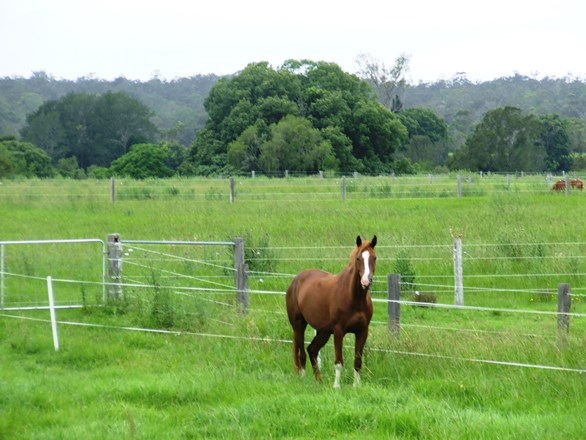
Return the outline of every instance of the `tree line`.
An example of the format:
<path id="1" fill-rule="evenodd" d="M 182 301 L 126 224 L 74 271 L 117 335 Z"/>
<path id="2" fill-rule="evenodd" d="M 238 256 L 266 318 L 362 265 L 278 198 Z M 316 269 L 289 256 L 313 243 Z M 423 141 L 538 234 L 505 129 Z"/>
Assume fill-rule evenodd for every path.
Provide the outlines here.
<path id="1" fill-rule="evenodd" d="M 538 113 L 517 106 L 507 105 L 486 110 L 476 122 L 470 122 L 476 109 L 465 107 L 447 117 L 425 105 L 409 106 L 422 88 L 433 89 L 439 100 L 449 87 L 460 92 L 470 86 L 464 78 L 453 79 L 453 84 L 409 86 L 403 76 L 408 59 L 400 57 L 390 70 L 371 59 L 363 58 L 359 75 L 349 74 L 333 63 L 291 59 L 275 70 L 267 63 L 252 63 L 239 73 L 214 80 L 202 102 L 205 118 L 200 118 L 193 139 L 183 136 L 181 121 L 176 121 L 175 129 L 161 129 L 157 114 L 139 99 L 125 92 L 106 91 L 102 93 L 71 92 L 59 98 L 46 100 L 29 113 L 17 136 L 2 128 L 0 140 L 0 178 L 19 175 L 46 177 L 57 174 L 70 177 L 124 175 L 138 178 L 189 175 L 233 174 L 257 172 L 278 176 L 286 170 L 309 173 L 324 170 L 346 173 L 357 171 L 368 174 L 429 172 L 456 169 L 503 172 L 519 171 L 554 172 L 584 169 L 584 116 L 579 105 L 586 96 L 586 84 L 577 89 L 576 81 L 568 82 L 576 91 L 572 98 L 578 107 L 564 106 L 564 113 Z"/>

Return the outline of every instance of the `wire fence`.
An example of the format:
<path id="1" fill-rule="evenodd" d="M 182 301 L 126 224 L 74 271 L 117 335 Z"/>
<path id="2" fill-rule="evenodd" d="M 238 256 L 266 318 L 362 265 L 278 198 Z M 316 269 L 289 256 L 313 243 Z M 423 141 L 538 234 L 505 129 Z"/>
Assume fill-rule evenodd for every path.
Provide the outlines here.
<path id="1" fill-rule="evenodd" d="M 482 262 L 483 273 L 465 273 L 466 305 L 455 305 L 453 301 L 452 245 L 410 245 L 381 247 L 380 255 L 396 255 L 392 257 L 379 257 L 376 273 L 396 273 L 397 268 L 408 269 L 401 284 L 404 296 L 398 301 L 405 309 L 401 324 L 409 337 L 460 332 L 479 338 L 527 337 L 539 339 L 556 339 L 556 280 L 572 280 L 572 310 L 568 315 L 572 320 L 572 337 L 583 341 L 586 335 L 584 273 L 576 269 L 582 267 L 586 252 L 586 242 L 562 242 L 558 243 L 510 243 L 520 250 L 540 248 L 543 256 L 507 255 L 508 247 L 501 244 L 465 244 L 465 267 L 479 268 L 474 262 Z M 249 312 L 265 330 L 265 334 L 258 336 L 239 334 L 234 268 L 231 253 L 213 248 L 166 245 L 131 245 L 124 249 L 123 283 L 116 283 L 124 289 L 124 306 L 130 315 L 146 316 L 141 326 L 59 321 L 59 325 L 74 325 L 244 340 L 290 343 L 283 296 L 293 276 L 308 266 L 319 266 L 336 273 L 344 266 L 350 249 L 346 247 L 259 247 L 249 259 L 249 293 L 252 299 Z M 61 264 L 54 254 L 42 258 L 35 246 L 31 245 L 9 259 L 2 270 L 4 284 L 2 317 L 44 320 L 30 316 L 25 312 L 10 312 L 16 308 L 47 306 L 46 275 L 59 268 L 59 273 L 52 277 L 58 306 L 102 307 L 103 280 L 98 276 L 88 277 L 80 268 L 86 267 L 87 249 L 68 251 L 66 261 L 76 261 L 74 266 Z M 566 371 L 585 372 L 583 368 L 425 352 L 391 349 L 378 346 L 375 341 L 372 350 L 404 355 Z M 563 272 L 498 273 L 502 261 L 513 262 L 522 261 L 525 269 L 532 266 L 527 262 L 557 260 L 555 251 L 564 248 L 564 261 L 579 261 Z M 382 328 L 373 338 L 386 334 L 388 298 L 386 286 L 378 280 L 373 287 L 375 313 L 372 326 Z M 435 302 L 423 303 L 413 300 L 420 288 L 435 295 Z M 199 325 L 207 331 L 194 331 Z M 287 267 L 287 272 L 280 272 L 279 267 Z"/>
<path id="2" fill-rule="evenodd" d="M 7 201 L 25 200 L 29 202 L 49 201 L 55 198 L 75 200 L 109 200 L 114 201 L 135 200 L 182 199 L 194 202 L 208 202 L 212 201 L 239 202 L 320 200 L 346 200 L 370 198 L 379 199 L 404 199 L 441 198 L 517 194 L 529 194 L 562 193 L 566 195 L 581 194 L 578 189 L 568 187 L 568 191 L 556 191 L 552 189 L 556 181 L 567 179 L 568 175 L 535 174 L 519 173 L 500 174 L 494 173 L 426 174 L 399 176 L 392 175 L 366 176 L 355 173 L 348 175 L 324 173 L 320 175 L 289 177 L 245 176 L 202 178 L 149 179 L 144 180 L 118 179 L 105 180 L 91 179 L 76 181 L 74 186 L 68 179 L 50 180 L 3 181 L 0 187 L 0 200 Z"/>

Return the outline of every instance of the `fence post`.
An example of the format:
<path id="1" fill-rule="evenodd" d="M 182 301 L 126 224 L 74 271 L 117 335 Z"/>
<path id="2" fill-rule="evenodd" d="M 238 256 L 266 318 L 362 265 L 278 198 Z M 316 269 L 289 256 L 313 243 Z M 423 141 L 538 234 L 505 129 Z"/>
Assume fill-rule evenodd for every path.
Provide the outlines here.
<path id="1" fill-rule="evenodd" d="M 55 309 L 55 304 L 53 290 L 52 281 L 52 277 L 48 275 L 47 280 L 48 300 L 49 304 L 50 316 L 52 332 L 55 352 L 59 350 L 59 341 L 57 327 L 57 323 Z"/>
<path id="2" fill-rule="evenodd" d="M 345 202 L 346 199 L 346 176 L 342 176 L 342 197 Z"/>
<path id="3" fill-rule="evenodd" d="M 400 336 L 400 292 L 401 294 L 400 285 L 400 274 L 388 274 L 387 277 L 388 301 L 388 327 L 390 332 L 396 336 Z"/>
<path id="4" fill-rule="evenodd" d="M 566 283 L 559 283 L 558 286 L 558 314 L 557 321 L 558 333 L 561 337 L 565 338 L 569 334 L 570 318 L 569 314 L 570 312 L 571 302 L 570 285 Z"/>
<path id="5" fill-rule="evenodd" d="M 507 191 L 510 191 L 510 189 L 511 175 L 509 174 L 507 174 Z"/>
<path id="6" fill-rule="evenodd" d="M 568 172 L 565 176 L 565 195 L 567 195 L 569 194 L 570 182 L 569 174 Z"/>
<path id="7" fill-rule="evenodd" d="M 453 253 L 454 257 L 454 282 L 455 294 L 454 299 L 455 305 L 464 305 L 463 279 L 462 256 L 462 240 L 458 237 L 454 237 L 454 249 Z"/>
<path id="8" fill-rule="evenodd" d="M 0 309 L 4 309 L 5 289 L 5 246 L 3 243 L 0 247 Z"/>
<path id="9" fill-rule="evenodd" d="M 111 177 L 111 201 L 114 202 L 115 202 L 116 198 L 115 181 L 115 178 L 113 177 Z"/>
<path id="10" fill-rule="evenodd" d="M 462 197 L 462 183 L 461 176 L 459 175 L 457 175 L 457 197 L 460 198 Z"/>
<path id="11" fill-rule="evenodd" d="M 123 294 L 121 281 L 122 279 L 121 275 L 122 271 L 122 257 L 123 251 L 120 239 L 120 234 L 115 233 L 108 235 L 108 266 L 109 284 L 108 288 L 109 296 L 108 300 L 114 300 L 114 301 L 122 299 Z"/>
<path id="12" fill-rule="evenodd" d="M 249 299 L 248 288 L 248 265 L 245 264 L 244 242 L 242 238 L 234 238 L 234 257 L 235 281 L 237 292 L 237 301 L 239 312 L 242 314 L 247 314 Z"/>
<path id="13" fill-rule="evenodd" d="M 234 178 L 231 176 L 229 180 L 230 190 L 230 203 L 233 204 L 235 199 L 235 191 L 234 182 Z"/>

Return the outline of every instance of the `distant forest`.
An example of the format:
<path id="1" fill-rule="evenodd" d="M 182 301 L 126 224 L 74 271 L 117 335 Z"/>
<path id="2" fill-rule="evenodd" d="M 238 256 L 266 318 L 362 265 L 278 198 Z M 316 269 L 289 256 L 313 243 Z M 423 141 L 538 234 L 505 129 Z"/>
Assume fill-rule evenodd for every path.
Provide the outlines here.
<path id="1" fill-rule="evenodd" d="M 17 135 L 25 123 L 27 115 L 37 110 L 40 105 L 49 100 L 56 100 L 70 93 L 102 94 L 108 92 L 123 92 L 138 99 L 155 113 L 154 124 L 162 133 L 174 131 L 184 145 L 189 146 L 195 138 L 196 131 L 204 127 L 207 117 L 204 107 L 204 100 L 220 77 L 215 75 L 199 75 L 167 81 L 154 78 L 145 82 L 128 80 L 122 77 L 109 81 L 88 77 L 71 80 L 56 79 L 44 72 L 37 72 L 29 78 L 15 77 L 0 78 L 0 135 Z M 576 119 L 586 123 L 586 82 L 575 78 L 552 78 L 536 79 L 518 75 L 485 82 L 472 82 L 461 76 L 432 83 L 407 84 L 401 97 L 404 108 L 428 108 L 444 119 L 450 129 L 452 141 L 459 147 L 487 111 L 507 106 L 516 107 L 536 115 L 557 114 L 565 118 Z"/>
<path id="2" fill-rule="evenodd" d="M 243 132 L 247 125 L 254 122 L 234 119 L 238 114 L 266 114 L 269 102 L 271 117 L 265 117 L 267 124 L 275 117 L 306 112 L 314 127 L 321 127 L 324 138 L 319 135 L 313 141 L 316 149 L 325 148 L 308 170 L 333 163 L 332 169 L 357 169 L 352 157 L 343 158 L 344 148 L 359 148 L 361 133 L 352 133 L 352 127 L 341 127 L 339 132 L 326 132 L 334 113 L 322 120 L 316 119 L 322 110 L 315 106 L 329 100 L 329 107 L 344 93 L 364 94 L 364 89 L 335 65 L 301 61 L 275 73 L 267 64 L 251 65 L 234 76 L 200 75 L 172 80 L 156 78 L 142 82 L 121 77 L 111 81 L 88 77 L 71 80 L 57 79 L 44 72 L 36 72 L 30 78 L 14 77 L 0 78 L 0 138 L 13 143 L 5 147 L 26 154 L 18 142 L 28 128 L 28 142 L 34 137 L 26 119 L 40 110 L 44 113 L 59 105 L 73 109 L 93 105 L 91 96 L 103 96 L 112 109 L 135 108 L 138 113 L 146 111 L 159 140 L 167 143 L 166 162 L 176 161 L 169 173 L 203 174 L 218 171 L 276 170 L 286 166 L 283 161 L 272 165 L 261 157 L 258 148 L 262 141 L 271 158 L 278 157 L 278 145 L 267 143 L 271 138 L 282 135 L 263 126 L 251 126 L 252 132 Z M 365 78 L 383 105 L 397 116 L 409 133 L 388 126 L 388 132 L 370 133 L 371 139 L 401 138 L 401 145 L 386 145 L 388 153 L 364 150 L 362 165 L 364 169 L 375 153 L 384 159 L 393 155 L 393 162 L 380 163 L 379 171 L 400 170 L 400 157 L 406 154 L 413 163 L 424 162 L 454 168 L 509 171 L 518 169 L 516 164 L 530 164 L 529 169 L 572 170 L 571 162 L 564 162 L 570 153 L 574 158 L 574 169 L 583 169 L 586 149 L 586 82 L 575 77 L 537 79 L 519 75 L 482 82 L 471 82 L 462 74 L 447 80 L 415 84 L 389 81 L 393 87 L 388 94 L 383 82 L 377 90 L 376 78 Z M 257 103 L 246 100 L 249 110 L 234 105 L 236 96 L 249 93 L 242 84 L 278 80 L 288 87 L 300 78 L 305 84 L 304 98 L 298 110 L 289 108 L 295 101 L 264 101 L 271 92 Z M 113 159 L 129 151 L 125 150 L 111 158 L 84 158 L 77 154 L 77 163 L 86 170 L 89 163 L 108 167 Z M 143 134 L 129 136 L 125 143 L 152 142 L 151 128 L 143 127 Z M 497 162 L 482 154 L 495 146 L 495 142 L 505 146 Z M 43 145 L 41 124 L 47 121 L 40 119 L 33 128 L 39 142 L 33 143 L 49 152 L 50 146 Z M 312 136 L 309 127 L 296 126 L 300 121 L 288 119 L 286 128 Z M 443 144 L 442 159 L 430 159 L 425 144 L 437 149 Z M 531 144 L 537 139 L 545 148 L 541 154 L 546 156 L 535 158 Z M 499 125 L 508 124 L 504 137 L 497 139 Z M 519 142 L 508 135 L 524 132 L 526 137 Z M 363 106 L 359 111 L 369 111 L 368 118 L 376 117 L 372 108 Z M 180 170 L 179 164 L 187 158 L 191 165 Z M 444 127 L 424 125 L 440 123 L 434 117 L 442 119 Z M 52 160 L 69 155 L 55 152 Z M 445 160 L 449 151 L 453 156 L 450 164 Z M 236 132 L 226 124 L 240 125 Z M 316 92 L 315 85 L 330 90 Z M 347 90 L 335 91 L 344 82 Z M 349 135 L 353 146 L 344 145 Z M 138 102 L 125 102 L 125 95 Z M 339 134 L 344 134 L 344 142 L 339 143 Z M 15 155 L 4 162 L 14 162 Z M 388 122 L 395 117 L 383 116 Z M 172 145 L 186 147 L 179 150 Z"/>

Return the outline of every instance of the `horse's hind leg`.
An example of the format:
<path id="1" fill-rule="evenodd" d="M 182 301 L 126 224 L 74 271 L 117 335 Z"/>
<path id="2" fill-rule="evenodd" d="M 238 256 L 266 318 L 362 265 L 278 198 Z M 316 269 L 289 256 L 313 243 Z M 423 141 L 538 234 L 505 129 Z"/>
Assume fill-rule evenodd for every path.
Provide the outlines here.
<path id="1" fill-rule="evenodd" d="M 320 350 L 328 341 L 330 337 L 331 333 L 327 331 L 323 331 L 317 330 L 316 334 L 314 338 L 310 344 L 307 349 L 309 356 L 313 369 L 316 380 L 321 381 L 321 375 L 319 367 L 318 359 L 318 355 Z"/>
<path id="2" fill-rule="evenodd" d="M 295 326 L 294 330 L 293 341 L 293 352 L 294 362 L 296 370 L 301 376 L 305 376 L 306 358 L 306 354 L 304 344 L 304 338 L 305 328 L 307 323 L 299 323 Z"/>

